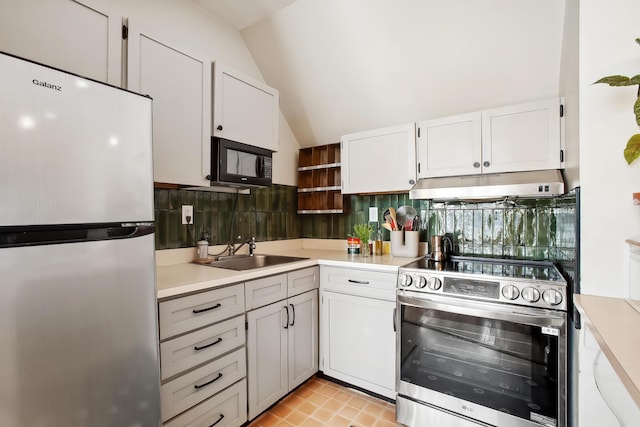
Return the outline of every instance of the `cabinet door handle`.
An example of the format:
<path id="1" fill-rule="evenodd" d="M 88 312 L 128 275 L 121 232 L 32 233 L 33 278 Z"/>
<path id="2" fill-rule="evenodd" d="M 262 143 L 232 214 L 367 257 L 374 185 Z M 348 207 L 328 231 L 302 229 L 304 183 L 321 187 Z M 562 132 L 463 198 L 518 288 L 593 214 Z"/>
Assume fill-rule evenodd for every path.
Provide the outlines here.
<path id="1" fill-rule="evenodd" d="M 223 130 L 223 126 L 222 125 L 218 125 L 217 128 L 217 130 L 221 131 Z"/>
<path id="2" fill-rule="evenodd" d="M 396 316 L 397 310 L 395 307 L 393 310 L 393 331 L 396 332 L 397 332 L 396 323 Z"/>
<path id="3" fill-rule="evenodd" d="M 220 379 L 223 375 L 220 371 L 216 377 L 209 381 L 203 384 L 199 385 L 198 384 L 194 385 L 195 390 L 196 389 L 200 389 L 207 386 Z"/>
<path id="4" fill-rule="evenodd" d="M 286 314 L 286 320 L 285 324 L 284 329 L 288 329 L 289 325 L 289 315 L 288 306 L 286 306 L 284 307 Z"/>
<path id="5" fill-rule="evenodd" d="M 348 282 L 358 284 L 369 284 L 369 281 L 361 281 L 352 279 L 348 279 Z"/>
<path id="6" fill-rule="evenodd" d="M 220 343 L 223 339 L 220 336 L 217 340 L 209 344 L 202 346 L 194 346 L 194 350 L 199 351 L 210 347 Z"/>
<path id="7" fill-rule="evenodd" d="M 483 164 L 484 167 L 489 167 L 491 165 L 489 161 L 484 161 Z"/>
<path id="8" fill-rule="evenodd" d="M 292 320 L 290 324 L 290 326 L 294 326 L 295 322 L 295 309 L 293 304 L 290 304 L 291 309 L 292 313 Z"/>
<path id="9" fill-rule="evenodd" d="M 474 168 L 478 168 L 480 167 L 480 163 L 478 162 L 474 162 L 473 165 Z"/>
<path id="10" fill-rule="evenodd" d="M 192 310 L 194 314 L 198 314 L 204 312 L 216 309 L 220 307 L 221 307 L 221 303 L 218 303 L 213 306 L 207 308 L 201 309 L 194 309 Z"/>
<path id="11" fill-rule="evenodd" d="M 209 427 L 213 427 L 223 420 L 224 416 L 224 414 L 220 414 L 219 418 L 214 423 L 209 426 Z"/>

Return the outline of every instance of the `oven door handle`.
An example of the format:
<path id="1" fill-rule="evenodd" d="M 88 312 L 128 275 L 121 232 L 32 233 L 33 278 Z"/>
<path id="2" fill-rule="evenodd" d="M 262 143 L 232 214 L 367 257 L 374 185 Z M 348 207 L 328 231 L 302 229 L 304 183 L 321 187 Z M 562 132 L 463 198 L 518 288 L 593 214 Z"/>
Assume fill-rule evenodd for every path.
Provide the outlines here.
<path id="1" fill-rule="evenodd" d="M 563 327 L 566 322 L 566 313 L 551 313 L 545 309 L 544 314 L 526 313 L 522 312 L 522 309 L 507 307 L 499 307 L 495 304 L 489 303 L 463 301 L 459 299 L 443 301 L 435 300 L 444 297 L 438 297 L 428 296 L 417 298 L 409 296 L 398 294 L 398 303 L 413 306 L 421 308 L 438 310 L 456 314 L 501 320 L 535 326 L 548 327 Z"/>

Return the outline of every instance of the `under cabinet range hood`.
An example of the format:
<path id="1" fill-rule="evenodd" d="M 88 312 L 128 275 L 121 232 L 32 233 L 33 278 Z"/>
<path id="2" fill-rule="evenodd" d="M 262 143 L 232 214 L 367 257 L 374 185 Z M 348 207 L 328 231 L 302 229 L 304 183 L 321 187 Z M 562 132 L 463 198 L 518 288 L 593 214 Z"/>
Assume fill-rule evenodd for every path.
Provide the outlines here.
<path id="1" fill-rule="evenodd" d="M 498 199 L 506 197 L 549 197 L 564 194 L 565 190 L 565 184 L 560 170 L 542 170 L 536 171 L 516 172 L 433 178 L 421 178 L 409 192 L 410 199 L 461 200 L 477 200 Z"/>

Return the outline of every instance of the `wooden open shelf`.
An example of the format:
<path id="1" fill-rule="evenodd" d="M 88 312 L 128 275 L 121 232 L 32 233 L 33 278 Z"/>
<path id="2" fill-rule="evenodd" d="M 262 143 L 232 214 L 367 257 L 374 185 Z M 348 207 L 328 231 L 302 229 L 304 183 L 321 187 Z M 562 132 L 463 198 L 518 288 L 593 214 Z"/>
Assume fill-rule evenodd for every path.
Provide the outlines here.
<path id="1" fill-rule="evenodd" d="M 344 213 L 343 197 L 341 192 L 340 149 L 340 143 L 305 148 L 300 150 L 299 155 L 298 182 L 298 213 L 302 214 L 323 213 Z"/>

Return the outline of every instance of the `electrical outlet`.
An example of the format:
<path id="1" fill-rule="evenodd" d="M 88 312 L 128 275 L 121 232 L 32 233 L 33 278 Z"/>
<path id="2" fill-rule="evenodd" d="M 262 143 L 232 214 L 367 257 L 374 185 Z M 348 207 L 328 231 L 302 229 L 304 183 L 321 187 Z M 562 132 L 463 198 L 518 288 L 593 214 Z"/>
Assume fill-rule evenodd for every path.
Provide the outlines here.
<path id="1" fill-rule="evenodd" d="M 182 224 L 184 225 L 189 224 L 193 224 L 193 206 L 191 205 L 182 205 Z"/>
<path id="2" fill-rule="evenodd" d="M 378 222 L 378 208 L 376 207 L 369 207 L 369 222 Z"/>

